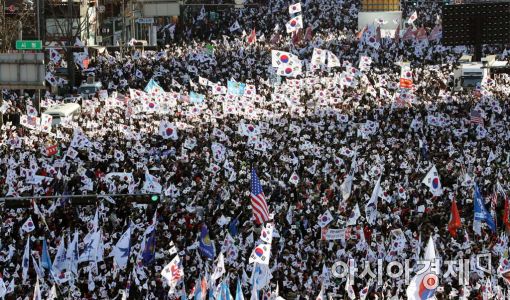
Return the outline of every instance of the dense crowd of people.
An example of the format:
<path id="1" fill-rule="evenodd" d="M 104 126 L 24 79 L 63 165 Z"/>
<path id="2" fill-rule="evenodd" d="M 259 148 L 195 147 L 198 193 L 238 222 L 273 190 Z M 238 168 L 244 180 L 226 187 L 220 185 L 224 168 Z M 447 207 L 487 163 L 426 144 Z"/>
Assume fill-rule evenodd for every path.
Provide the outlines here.
<path id="1" fill-rule="evenodd" d="M 358 2 L 322 0 L 301 2 L 304 28 L 296 34 L 285 33 L 291 2 L 280 0 L 255 8 L 226 10 L 216 24 L 199 15 L 168 33 L 172 42 L 160 51 L 103 52 L 91 57 L 88 68 L 106 89 L 90 99 L 81 100 L 81 115 L 62 118 L 58 125 L 36 113 L 31 98 L 4 91 L 4 103 L 0 108 L 6 115 L 19 115 L 21 126 L 6 122 L 0 133 L 0 195 L 7 197 L 62 196 L 57 199 L 35 199 L 29 208 L 2 208 L 1 270 L 0 291 L 8 299 L 27 299 L 37 293 L 52 299 L 181 299 L 182 294 L 192 297 L 204 286 L 212 293 L 225 284 L 234 296 L 238 280 L 245 298 L 315 299 L 319 294 L 337 295 L 340 299 L 405 299 L 408 283 L 402 275 L 391 279 L 385 274 L 381 283 L 356 275 L 352 283 L 331 273 L 336 261 L 353 262 L 361 273 L 366 262 L 376 271 L 379 258 L 387 263 L 409 259 L 411 268 L 422 259 L 427 240 L 432 237 L 440 262 L 469 259 L 468 281 L 460 285 L 456 277 L 442 277 L 435 294 L 438 299 L 503 299 L 508 292 L 506 279 L 500 277 L 508 255 L 506 192 L 509 186 L 509 78 L 505 74 L 484 81 L 474 89 L 455 89 L 453 71 L 468 47 L 444 47 L 433 30 L 440 25 L 441 6 L 424 1 L 405 9 L 400 35 L 380 36 L 373 30 L 357 30 Z M 269 224 L 274 224 L 268 269 L 262 277 L 249 259 L 268 225 L 256 223 L 251 206 L 252 168 L 257 172 L 269 210 Z M 295 77 L 279 76 L 272 64 L 272 50 L 287 51 L 301 60 L 304 70 Z M 124 197 L 99 197 L 92 205 L 74 206 L 69 195 L 162 194 L 157 204 L 127 203 Z M 182 262 L 183 278 L 172 290 L 161 272 L 177 256 Z M 494 219 L 496 231 L 486 222 L 474 222 L 476 202 L 481 198 Z M 492 273 L 477 270 L 474 254 L 491 254 Z M 313 62 L 319 48 L 339 58 L 340 65 Z M 412 88 L 400 88 L 402 62 L 410 62 Z M 204 224 L 216 249 L 213 258 L 203 252 Z M 129 230 L 127 264 L 119 263 L 118 250 Z M 83 256 L 97 231 L 101 238 L 93 258 Z M 507 60 L 507 49 L 486 46 L 483 52 Z M 62 101 L 49 92 L 41 102 L 42 110 Z M 454 199 L 460 214 L 459 225 L 449 229 Z M 47 79 L 63 61 L 51 54 Z M 216 279 L 219 253 L 224 257 L 225 271 Z M 435 166 L 437 181 L 425 183 Z M 65 84 L 64 80 L 55 80 L 51 85 Z M 416 12 L 417 20 L 406 22 Z M 257 39 L 248 41 L 254 31 Z"/>

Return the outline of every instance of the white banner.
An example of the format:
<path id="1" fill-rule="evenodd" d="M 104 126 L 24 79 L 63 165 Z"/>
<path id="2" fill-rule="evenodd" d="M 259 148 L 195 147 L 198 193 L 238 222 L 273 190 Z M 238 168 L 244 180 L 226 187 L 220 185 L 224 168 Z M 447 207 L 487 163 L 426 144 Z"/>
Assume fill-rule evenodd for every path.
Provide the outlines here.
<path id="1" fill-rule="evenodd" d="M 324 240 L 344 240 L 345 242 L 345 234 L 346 230 L 345 228 L 341 229 L 331 229 L 323 228 L 323 229 L 321 233 L 321 239 Z"/>

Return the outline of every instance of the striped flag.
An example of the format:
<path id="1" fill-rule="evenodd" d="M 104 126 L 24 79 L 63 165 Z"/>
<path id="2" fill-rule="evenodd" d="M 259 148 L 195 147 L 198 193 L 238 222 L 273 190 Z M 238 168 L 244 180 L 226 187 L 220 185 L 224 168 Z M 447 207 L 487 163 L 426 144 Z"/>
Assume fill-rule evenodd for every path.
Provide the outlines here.
<path id="1" fill-rule="evenodd" d="M 491 214 L 496 224 L 497 227 L 497 216 L 496 211 L 498 199 L 498 195 L 496 191 L 495 190 L 493 194 L 490 198 Z"/>
<path id="2" fill-rule="evenodd" d="M 472 110 L 470 114 L 470 122 L 473 124 L 478 124 L 483 126 L 484 123 L 483 118 L 480 111 L 478 110 Z"/>
<path id="3" fill-rule="evenodd" d="M 254 168 L 252 168 L 251 179 L 251 204 L 255 218 L 255 222 L 258 224 L 261 224 L 269 220 L 269 214 L 268 207 L 266 202 L 264 193 L 261 186 L 259 179 Z"/>

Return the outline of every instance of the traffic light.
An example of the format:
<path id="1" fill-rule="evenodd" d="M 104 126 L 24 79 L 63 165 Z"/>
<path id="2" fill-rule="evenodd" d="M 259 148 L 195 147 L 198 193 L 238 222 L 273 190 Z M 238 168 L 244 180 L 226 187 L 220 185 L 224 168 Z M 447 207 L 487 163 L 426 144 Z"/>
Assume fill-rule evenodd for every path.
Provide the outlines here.
<path id="1" fill-rule="evenodd" d="M 125 198 L 127 202 L 131 202 L 141 204 L 156 204 L 161 201 L 161 196 L 158 194 L 142 194 L 136 195 L 127 195 Z"/>

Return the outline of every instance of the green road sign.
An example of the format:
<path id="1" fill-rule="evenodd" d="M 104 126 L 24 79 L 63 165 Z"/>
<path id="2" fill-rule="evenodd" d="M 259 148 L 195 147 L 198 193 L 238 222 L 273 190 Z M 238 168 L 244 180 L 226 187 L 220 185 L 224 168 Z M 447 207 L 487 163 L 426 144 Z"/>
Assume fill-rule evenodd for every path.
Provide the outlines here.
<path id="1" fill-rule="evenodd" d="M 16 43 L 16 49 L 19 50 L 42 50 L 42 41 L 40 40 L 17 40 Z"/>

